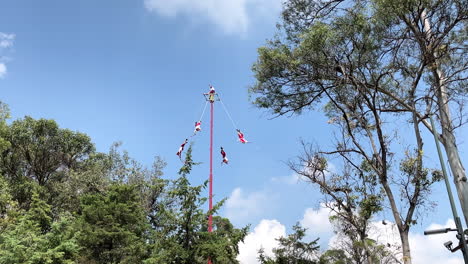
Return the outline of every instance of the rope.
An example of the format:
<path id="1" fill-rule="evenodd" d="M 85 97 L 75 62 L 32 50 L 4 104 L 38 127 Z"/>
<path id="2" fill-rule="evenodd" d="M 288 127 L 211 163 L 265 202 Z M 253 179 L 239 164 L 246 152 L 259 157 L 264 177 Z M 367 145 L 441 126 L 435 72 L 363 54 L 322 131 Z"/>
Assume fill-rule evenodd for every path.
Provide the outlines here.
<path id="1" fill-rule="evenodd" d="M 209 101 L 207 101 L 204 106 L 202 112 L 202 113 L 199 119 L 197 120 L 196 121 L 196 122 L 201 121 L 202 121 L 202 119 L 204 115 L 208 102 Z M 194 131 L 194 133 L 188 138 L 192 138 L 196 135 L 196 131 Z"/>
<path id="2" fill-rule="evenodd" d="M 205 103 L 205 105 L 203 109 L 202 113 L 200 117 L 197 121 L 201 121 L 204 115 L 208 102 L 207 100 Z"/>
<path id="3" fill-rule="evenodd" d="M 237 127 L 231 116 L 228 111 L 226 107 L 221 99 L 219 99 L 222 105 L 225 112 L 231 121 L 234 128 L 235 129 L 237 130 Z"/>

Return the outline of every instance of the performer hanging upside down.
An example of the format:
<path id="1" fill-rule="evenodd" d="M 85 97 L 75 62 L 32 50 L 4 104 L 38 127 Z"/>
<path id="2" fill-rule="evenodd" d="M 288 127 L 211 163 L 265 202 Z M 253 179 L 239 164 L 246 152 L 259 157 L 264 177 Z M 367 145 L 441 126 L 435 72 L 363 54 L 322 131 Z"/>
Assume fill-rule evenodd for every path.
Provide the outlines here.
<path id="1" fill-rule="evenodd" d="M 239 141 L 244 144 L 249 142 L 245 139 L 243 133 L 239 130 L 241 129 L 237 129 L 236 128 L 239 139 Z"/>
<path id="2" fill-rule="evenodd" d="M 223 159 L 221 165 L 224 164 L 222 163 L 228 164 L 228 159 L 224 150 L 222 146 L 221 148 L 221 151 L 220 152 L 222 156 Z"/>
<path id="3" fill-rule="evenodd" d="M 195 133 L 201 131 L 201 121 L 197 121 L 199 122 L 195 122 L 195 127 L 194 134 L 197 134 Z"/>
<path id="4" fill-rule="evenodd" d="M 177 153 L 176 154 L 181 160 L 181 156 L 185 146 L 188 142 L 188 139 L 185 139 L 185 140 L 181 145 Z"/>

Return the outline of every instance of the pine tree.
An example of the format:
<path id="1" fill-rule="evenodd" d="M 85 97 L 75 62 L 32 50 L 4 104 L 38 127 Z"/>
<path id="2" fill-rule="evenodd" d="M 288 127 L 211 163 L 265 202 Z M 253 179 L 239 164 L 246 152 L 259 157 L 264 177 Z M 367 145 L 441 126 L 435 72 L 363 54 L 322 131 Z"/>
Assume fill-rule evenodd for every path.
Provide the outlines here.
<path id="1" fill-rule="evenodd" d="M 0 264 L 7 264 L 15 263 L 38 264 L 48 263 L 53 264 L 73 264 L 79 252 L 79 248 L 73 228 L 73 217 L 69 215 L 61 215 L 57 221 L 52 222 L 51 211 L 51 207 L 40 198 L 37 192 L 34 192 L 30 208 L 24 215 L 18 218 L 16 222 L 10 223 L 0 235 Z"/>
<path id="2" fill-rule="evenodd" d="M 140 263 L 147 257 L 148 253 L 146 242 L 147 238 L 147 231 L 149 228 L 145 214 L 140 202 L 139 195 L 135 190 L 135 186 L 125 184 L 115 183 L 104 193 L 90 194 L 84 195 L 81 199 L 81 214 L 78 220 L 77 230 L 79 234 L 77 238 L 82 249 L 81 253 L 82 257 L 81 261 L 94 261 L 98 263 Z"/>
<path id="3" fill-rule="evenodd" d="M 153 252 L 153 256 L 145 263 L 166 263 L 191 264 L 206 263 L 209 257 L 213 263 L 239 263 L 236 259 L 239 252 L 238 243 L 244 239 L 247 233 L 247 228 L 239 229 L 233 227 L 229 220 L 218 216 L 213 216 L 214 230 L 210 234 L 207 229 L 207 220 L 210 213 L 215 214 L 221 205 L 222 206 L 223 201 L 216 204 L 211 212 L 206 212 L 203 208 L 208 198 L 202 197 L 202 192 L 206 188 L 207 182 L 201 185 L 193 186 L 189 182 L 188 177 L 194 164 L 191 155 L 192 148 L 189 147 L 185 159 L 185 163 L 179 172 L 180 177 L 173 181 L 171 185 L 167 191 L 169 200 L 166 207 L 160 212 L 160 223 L 155 235 L 156 237 Z"/>

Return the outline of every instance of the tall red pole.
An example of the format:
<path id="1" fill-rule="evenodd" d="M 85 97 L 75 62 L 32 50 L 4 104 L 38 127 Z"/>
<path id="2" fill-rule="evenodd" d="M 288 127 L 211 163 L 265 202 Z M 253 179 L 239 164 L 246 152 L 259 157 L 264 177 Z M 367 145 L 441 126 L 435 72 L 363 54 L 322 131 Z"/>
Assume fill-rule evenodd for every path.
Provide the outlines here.
<path id="1" fill-rule="evenodd" d="M 213 187 L 213 127 L 214 119 L 213 121 L 214 111 L 214 100 L 210 101 L 210 110 L 211 108 L 210 115 L 210 164 L 209 185 L 209 210 L 211 211 L 213 207 L 212 206 L 212 199 L 213 193 L 212 195 Z M 212 232 L 212 217 L 211 212 L 208 218 L 208 232 Z M 211 259 L 208 259 L 208 264 L 211 264 Z"/>

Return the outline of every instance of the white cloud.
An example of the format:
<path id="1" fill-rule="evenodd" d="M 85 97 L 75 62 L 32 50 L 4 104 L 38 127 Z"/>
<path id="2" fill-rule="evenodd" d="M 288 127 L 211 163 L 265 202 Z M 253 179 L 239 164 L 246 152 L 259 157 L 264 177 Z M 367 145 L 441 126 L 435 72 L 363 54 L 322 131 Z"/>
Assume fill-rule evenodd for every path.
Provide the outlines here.
<path id="1" fill-rule="evenodd" d="M 0 51 L 3 55 L 3 51 L 13 46 L 13 42 L 15 38 L 15 34 L 8 34 L 0 32 Z M 7 72 L 7 68 L 5 62 L 7 59 L 4 57 L 0 57 L 0 79 L 4 78 L 6 76 Z"/>
<path id="2" fill-rule="evenodd" d="M 457 251 L 456 253 L 452 253 L 445 248 L 443 243 L 451 240 L 455 246 L 459 243 L 455 236 L 455 232 L 450 232 L 446 234 L 442 234 L 426 236 L 421 233 L 423 232 L 413 232 L 415 231 L 409 233 L 409 240 L 413 264 L 436 264 L 440 263 L 449 264 L 462 264 L 463 260 L 461 255 L 461 251 Z M 372 222 L 371 226 L 372 226 L 369 236 L 385 246 L 390 250 L 401 260 L 402 255 L 401 250 L 401 245 L 398 230 L 395 224 L 387 220 L 385 225 L 381 222 Z M 429 225 L 425 230 L 438 229 L 448 227 L 454 228 L 455 226 L 453 220 L 448 220 L 445 225 L 433 224 Z M 344 240 L 339 235 L 335 235 L 329 242 L 329 247 L 336 247 Z"/>
<path id="3" fill-rule="evenodd" d="M 460 250 L 453 254 L 443 246 L 443 242 L 453 241 L 454 247 L 459 243 L 455 236 L 455 232 L 451 232 L 444 234 L 425 236 L 420 232 L 412 231 L 409 235 L 409 239 L 413 264 L 436 264 L 440 263 L 455 264 L 462 264 L 463 261 Z M 238 259 L 241 264 L 255 264 L 259 263 L 257 259 L 259 249 L 264 248 L 266 255 L 272 256 L 272 249 L 278 246 L 276 239 L 282 236 L 286 236 L 286 227 L 277 220 L 267 220 L 263 219 L 246 238 L 244 242 L 239 244 L 240 253 Z M 314 239 L 319 236 L 325 236 L 333 234 L 333 226 L 329 221 L 331 210 L 322 205 L 318 210 L 307 208 L 300 223 L 304 227 L 308 228 L 308 236 L 306 240 Z M 386 219 L 385 224 L 376 221 L 371 223 L 371 229 L 369 233 L 370 238 L 374 239 L 384 245 L 388 245 L 388 249 L 392 250 L 395 256 L 401 260 L 401 246 L 398 230 L 395 224 Z M 329 241 L 328 246 L 330 248 L 336 248 L 346 239 L 335 234 Z M 438 229 L 448 227 L 455 228 L 454 220 L 447 220 L 445 225 L 434 224 L 429 225 L 425 230 Z M 328 249 L 321 247 L 322 252 Z"/>
<path id="4" fill-rule="evenodd" d="M 445 248 L 443 244 L 448 241 L 453 241 L 454 248 L 458 243 L 456 236 L 456 232 L 451 232 L 444 234 L 425 236 L 422 231 L 418 232 L 412 230 L 409 235 L 409 239 L 413 264 L 436 264 L 440 263 L 455 264 L 463 264 L 463 259 L 460 250 L 453 254 Z M 329 217 L 332 213 L 330 209 L 321 204 L 319 209 L 315 210 L 311 208 L 307 208 L 301 221 L 300 222 L 302 226 L 307 228 L 308 240 L 321 237 L 320 242 L 326 242 L 321 238 L 326 238 L 333 233 L 333 225 L 329 222 Z M 370 238 L 376 240 L 380 243 L 387 246 L 397 257 L 401 258 L 401 243 L 397 227 L 393 222 L 385 219 L 385 225 L 380 221 L 375 221 L 371 223 L 371 229 L 369 233 Z M 448 219 L 445 225 L 433 223 L 423 230 L 439 229 L 448 227 L 455 228 L 454 220 Z M 329 248 L 337 247 L 345 239 L 336 233 L 330 239 L 328 243 Z M 321 246 L 321 250 L 325 251 L 327 249 Z"/>
<path id="5" fill-rule="evenodd" d="M 4 78 L 7 72 L 7 69 L 5 64 L 4 63 L 0 63 L 0 78 Z"/>
<path id="6" fill-rule="evenodd" d="M 414 264 L 438 263 L 455 264 L 464 264 L 460 250 L 454 253 L 452 253 L 445 248 L 443 244 L 449 240 L 453 241 L 454 248 L 458 243 L 455 232 L 451 232 L 444 234 L 425 236 L 421 233 L 410 233 L 410 244 L 413 256 Z M 438 229 L 448 227 L 455 228 L 455 224 L 453 220 L 447 220 L 446 225 L 432 224 L 425 230 Z"/>
<path id="7" fill-rule="evenodd" d="M 276 17 L 281 7 L 281 0 L 202 0 L 198 1 L 188 0 L 144 0 L 146 9 L 157 14 L 168 17 L 173 18 L 181 16 L 186 16 L 198 21 L 210 22 L 218 26 L 227 34 L 242 34 L 246 33 L 250 22 L 250 18 L 254 16 L 269 16 L 273 15 Z"/>
<path id="8" fill-rule="evenodd" d="M 299 174 L 295 173 L 292 174 L 288 176 L 278 177 L 272 177 L 271 180 L 273 182 L 278 183 L 291 185 L 296 184 L 301 180 L 301 176 Z"/>
<path id="9" fill-rule="evenodd" d="M 237 258 L 241 264 L 255 264 L 259 263 L 257 259 L 259 249 L 263 248 L 266 255 L 272 256 L 272 249 L 278 246 L 277 238 L 286 236 L 286 227 L 276 220 L 269 220 L 263 219 L 254 229 L 254 231 L 248 234 L 245 239 L 244 242 L 239 244 L 239 254 Z"/>
<path id="10" fill-rule="evenodd" d="M 445 248 L 443 244 L 448 241 L 453 241 L 454 248 L 459 243 L 455 236 L 455 232 L 451 232 L 443 234 L 424 236 L 422 231 L 415 231 L 414 227 L 409 235 L 409 239 L 413 264 L 436 264 L 440 263 L 449 264 L 463 264 L 463 259 L 460 250 L 453 254 Z M 267 255 L 272 256 L 272 249 L 278 246 L 278 242 L 275 239 L 286 235 L 286 227 L 276 220 L 266 220 L 264 219 L 255 227 L 253 232 L 249 233 L 244 242 L 239 244 L 240 253 L 238 257 L 241 264 L 255 264 L 259 263 L 257 259 L 259 249 L 263 247 Z M 317 211 L 311 208 L 306 209 L 300 223 L 303 227 L 307 228 L 307 234 L 306 241 L 320 237 L 321 251 L 323 252 L 330 248 L 337 248 L 345 239 L 345 238 L 333 233 L 333 226 L 328 219 L 331 214 L 330 209 L 321 204 Z M 380 243 L 387 246 L 387 249 L 391 250 L 397 258 L 401 260 L 401 244 L 398 230 L 395 224 L 388 220 L 385 220 L 385 225 L 380 221 L 375 221 L 370 224 L 371 228 L 369 236 Z M 423 230 L 439 229 L 448 227 L 453 228 L 455 227 L 454 221 L 450 219 L 443 225 L 432 223 Z M 242 198 L 242 191 L 238 188 L 233 191 L 232 197 L 241 197 L 234 199 L 239 202 L 247 202 L 248 199 Z M 328 248 L 322 244 L 331 236 L 328 242 Z"/>
<path id="11" fill-rule="evenodd" d="M 8 34 L 0 32 L 0 48 L 8 48 L 12 46 L 15 38 L 15 34 Z"/>
<path id="12" fill-rule="evenodd" d="M 307 233 L 310 238 L 315 238 L 320 237 L 321 242 L 324 242 L 324 238 L 325 239 L 333 234 L 333 229 L 332 225 L 329 220 L 331 214 L 331 210 L 320 203 L 320 207 L 317 211 L 311 208 L 306 208 L 303 218 L 300 222 L 301 226 L 307 228 Z"/>
<path id="13" fill-rule="evenodd" d="M 233 222 L 245 221 L 249 217 L 253 217 L 258 215 L 262 213 L 262 209 L 264 209 L 268 201 L 268 197 L 266 193 L 262 192 L 253 192 L 247 194 L 243 192 L 241 188 L 235 188 L 226 202 L 226 209 L 225 213 L 227 218 L 228 218 Z"/>
<path id="14" fill-rule="evenodd" d="M 255 264 L 259 263 L 257 259 L 258 255 L 258 249 L 263 248 L 266 256 L 273 256 L 272 249 L 278 246 L 277 238 L 286 236 L 286 227 L 277 220 L 268 220 L 264 219 L 253 229 L 255 230 L 247 235 L 244 242 L 239 244 L 239 248 L 240 252 L 238 258 L 241 264 Z M 316 239 L 318 235 L 332 235 L 332 228 L 329 219 L 330 210 L 322 206 L 317 210 L 313 210 L 312 208 L 308 208 L 305 210 L 303 218 L 300 222 L 301 226 L 308 228 L 307 233 L 311 235 L 306 238 L 306 240 Z M 237 189 L 232 193 L 235 193 Z"/>

